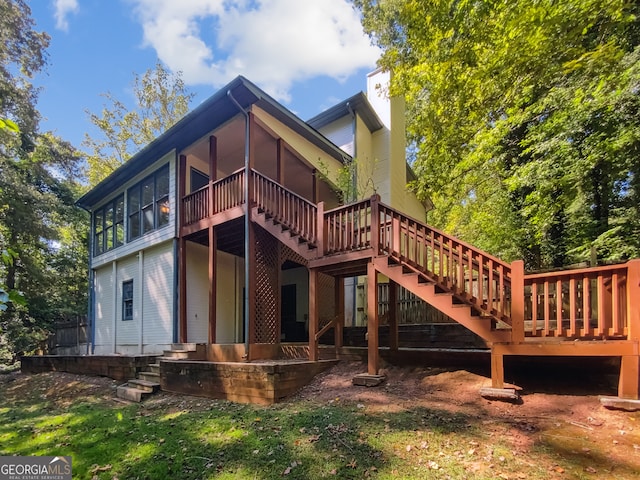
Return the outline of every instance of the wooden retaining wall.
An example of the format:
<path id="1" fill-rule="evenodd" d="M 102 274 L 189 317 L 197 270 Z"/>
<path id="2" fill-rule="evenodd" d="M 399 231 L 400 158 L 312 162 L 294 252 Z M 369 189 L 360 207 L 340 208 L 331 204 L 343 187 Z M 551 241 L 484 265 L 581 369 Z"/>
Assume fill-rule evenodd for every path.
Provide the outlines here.
<path id="1" fill-rule="evenodd" d="M 326 360 L 317 362 L 306 361 L 281 363 L 229 363 L 178 361 L 160 361 L 161 390 L 169 392 L 228 400 L 243 403 L 272 404 L 297 391 L 312 380 L 314 376 L 335 364 L 337 360 Z"/>
<path id="2" fill-rule="evenodd" d="M 136 378 L 137 373 L 146 369 L 149 364 L 155 363 L 157 356 L 148 355 L 136 356 L 94 355 L 89 356 L 75 355 L 60 356 L 54 355 L 44 355 L 40 356 L 27 356 L 21 357 L 21 372 L 28 374 L 32 374 L 55 371 L 79 374 L 105 376 L 117 380 L 125 380 Z"/>

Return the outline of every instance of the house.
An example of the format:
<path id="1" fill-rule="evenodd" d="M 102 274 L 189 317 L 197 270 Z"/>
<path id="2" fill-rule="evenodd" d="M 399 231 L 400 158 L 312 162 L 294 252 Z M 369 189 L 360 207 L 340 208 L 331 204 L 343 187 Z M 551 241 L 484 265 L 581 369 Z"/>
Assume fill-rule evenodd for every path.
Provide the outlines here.
<path id="1" fill-rule="evenodd" d="M 405 159 L 403 100 L 385 98 L 380 89 L 389 79 L 382 70 L 369 75 L 367 96 L 361 92 L 305 122 L 242 76 L 233 80 L 77 201 L 91 213 L 90 304 L 92 354 L 158 354 L 177 343 L 204 345 L 200 358 L 215 362 L 236 362 L 282 358 L 283 352 L 317 362 L 322 355 L 318 345 L 321 335 L 334 330 L 336 350 L 341 347 L 345 317 L 353 320 L 357 315 L 353 300 L 358 286 L 366 292 L 361 322 L 366 316 L 369 375 L 378 374 L 379 337 L 378 284 L 389 285 L 389 349 L 398 350 L 398 290 L 403 287 L 482 338 L 491 349 L 492 387 L 503 388 L 503 356 L 608 356 L 621 357 L 620 398 L 639 399 L 640 367 L 638 340 L 640 333 L 640 260 L 632 260 L 626 264 L 526 275 L 521 261 L 506 263 L 424 223 L 426 208 L 405 188 L 412 175 Z"/>

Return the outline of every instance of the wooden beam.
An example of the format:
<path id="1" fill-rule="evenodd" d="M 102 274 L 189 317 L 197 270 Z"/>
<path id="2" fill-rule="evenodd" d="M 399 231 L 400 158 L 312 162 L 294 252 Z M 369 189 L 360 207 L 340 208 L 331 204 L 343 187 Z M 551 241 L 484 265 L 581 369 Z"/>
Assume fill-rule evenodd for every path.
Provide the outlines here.
<path id="1" fill-rule="evenodd" d="M 492 388 L 500 389 L 504 388 L 504 370 L 503 355 L 496 353 L 492 348 L 491 355 L 491 372 Z"/>
<path id="2" fill-rule="evenodd" d="M 398 300 L 398 284 L 390 279 L 389 282 L 389 294 L 388 303 L 389 313 L 388 317 L 389 335 L 389 347 L 392 352 L 397 352 L 399 343 L 398 314 L 399 307 Z"/>
<path id="3" fill-rule="evenodd" d="M 372 261 L 367 264 L 367 324 L 368 346 L 368 374 L 373 375 L 377 375 L 379 370 L 379 350 L 378 311 L 378 301 L 377 272 Z"/>
<path id="4" fill-rule="evenodd" d="M 318 343 L 317 336 L 319 324 L 318 274 L 317 270 L 313 269 L 309 269 L 309 349 L 309 361 L 318 361 Z"/>
<path id="5" fill-rule="evenodd" d="M 337 350 L 343 346 L 343 335 L 345 319 L 345 299 L 344 278 L 340 277 L 341 278 L 335 278 L 335 290 L 336 320 L 334 332 L 335 337 L 334 340 L 334 344 Z"/>
<path id="6" fill-rule="evenodd" d="M 525 294 L 524 287 L 524 263 L 521 259 L 511 263 L 511 322 L 511 332 L 512 342 L 520 343 L 524 341 L 524 309 L 525 303 L 524 298 Z"/>
<path id="7" fill-rule="evenodd" d="M 618 397 L 620 398 L 636 400 L 640 399 L 640 356 L 636 355 L 627 355 L 621 357 L 621 364 L 618 391 Z"/>
<path id="8" fill-rule="evenodd" d="M 218 165 L 217 146 L 217 139 L 213 134 L 209 138 L 209 173 L 210 183 L 216 182 L 217 178 L 217 169 Z"/>
<path id="9" fill-rule="evenodd" d="M 209 229 L 208 266 L 209 296 L 209 310 L 208 315 L 209 319 L 208 326 L 208 343 L 212 344 L 216 343 L 216 331 L 217 323 L 216 319 L 217 277 L 216 273 L 217 255 L 217 241 L 215 233 L 215 227 L 211 226 Z"/>
<path id="10" fill-rule="evenodd" d="M 186 167 L 187 159 L 186 155 L 179 155 L 178 180 L 177 178 L 178 190 L 178 209 L 179 227 L 183 227 L 185 218 L 184 215 L 184 210 L 182 204 L 182 200 L 185 196 L 186 188 Z"/>
<path id="11" fill-rule="evenodd" d="M 187 343 L 187 310 L 186 293 L 187 289 L 186 283 L 187 279 L 186 264 L 186 239 L 180 236 L 179 241 L 178 261 L 179 279 L 179 292 L 178 296 L 179 304 L 179 339 L 181 343 Z"/>

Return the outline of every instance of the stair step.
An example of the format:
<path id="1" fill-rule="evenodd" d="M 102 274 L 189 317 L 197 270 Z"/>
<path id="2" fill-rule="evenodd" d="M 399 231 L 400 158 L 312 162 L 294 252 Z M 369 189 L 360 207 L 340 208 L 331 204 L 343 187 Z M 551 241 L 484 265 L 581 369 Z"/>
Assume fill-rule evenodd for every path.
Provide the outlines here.
<path id="1" fill-rule="evenodd" d="M 116 396 L 119 398 L 135 402 L 140 402 L 152 394 L 152 393 L 134 387 L 124 386 L 118 386 L 116 392 Z"/>
<path id="2" fill-rule="evenodd" d="M 149 393 L 153 393 L 157 392 L 160 388 L 160 383 L 150 381 L 141 379 L 133 379 L 128 381 L 128 386 L 142 390 Z M 140 372 L 143 373 L 148 373 L 146 372 Z M 150 373 L 152 372 L 147 372 Z"/>
<path id="3" fill-rule="evenodd" d="M 148 370 L 152 373 L 160 373 L 160 364 L 158 363 L 154 364 L 149 364 L 148 367 L 151 370 Z"/>
<path id="4" fill-rule="evenodd" d="M 159 373 L 147 372 L 139 372 L 138 376 L 140 380 L 144 380 L 153 383 L 160 383 L 160 375 Z"/>
<path id="5" fill-rule="evenodd" d="M 197 349 L 198 344 L 196 343 L 175 343 L 171 345 L 171 350 L 184 351 L 196 351 Z"/>
<path id="6" fill-rule="evenodd" d="M 165 350 L 164 353 L 164 358 L 174 360 L 179 359 L 189 359 L 190 350 L 181 350 L 173 349 L 171 350 Z"/>

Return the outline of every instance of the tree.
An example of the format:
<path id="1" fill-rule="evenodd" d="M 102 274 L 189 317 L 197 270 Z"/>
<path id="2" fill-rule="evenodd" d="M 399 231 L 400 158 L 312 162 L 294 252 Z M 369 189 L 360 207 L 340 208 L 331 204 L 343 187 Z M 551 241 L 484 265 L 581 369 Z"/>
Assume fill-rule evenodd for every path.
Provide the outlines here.
<path id="1" fill-rule="evenodd" d="M 619 260 L 640 255 L 640 177 L 638 155 L 640 136 L 638 54 L 640 41 L 640 7 L 636 2 L 593 0 L 556 2 L 549 0 L 521 0 L 510 2 L 356 0 L 366 30 L 384 51 L 379 64 L 393 73 L 391 93 L 404 94 L 408 104 L 407 127 L 409 142 L 417 147 L 414 167 L 420 179 L 413 186 L 419 194 L 430 196 L 436 207 L 430 221 L 506 259 L 525 258 L 528 268 L 543 268 L 587 260 L 594 247 L 602 260 Z"/>
<path id="2" fill-rule="evenodd" d="M 155 69 L 149 69 L 142 75 L 134 75 L 133 90 L 136 104 L 134 109 L 130 109 L 122 102 L 109 93 L 103 95 L 107 102 L 100 115 L 88 112 L 90 122 L 98 129 L 99 135 L 94 137 L 87 133 L 83 145 L 89 149 L 87 160 L 89 167 L 89 182 L 92 186 L 96 184 L 125 162 L 134 154 L 174 124 L 188 112 L 190 102 L 195 95 L 187 92 L 180 72 L 173 74 L 169 73 L 161 63 L 157 62 Z"/>

